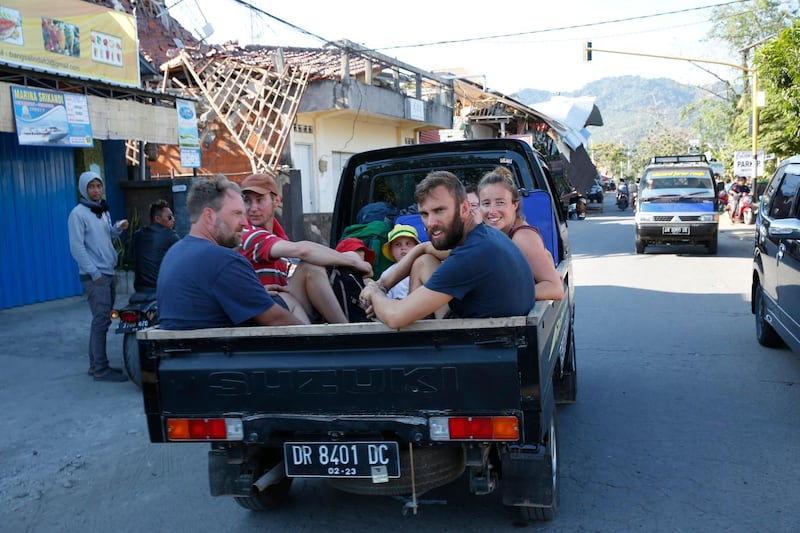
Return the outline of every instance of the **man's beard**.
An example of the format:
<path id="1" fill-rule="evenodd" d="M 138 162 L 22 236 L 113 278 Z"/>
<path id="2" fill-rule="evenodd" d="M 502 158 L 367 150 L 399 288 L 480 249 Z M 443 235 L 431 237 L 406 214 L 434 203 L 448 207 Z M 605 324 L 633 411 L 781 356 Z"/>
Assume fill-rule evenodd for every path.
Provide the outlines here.
<path id="1" fill-rule="evenodd" d="M 462 240 L 464 236 L 465 225 L 458 212 L 455 212 L 449 225 L 443 229 L 443 236 L 437 240 L 431 238 L 431 242 L 435 249 L 440 250 L 449 250 L 455 248 Z"/>
<path id="2" fill-rule="evenodd" d="M 214 236 L 217 243 L 221 246 L 232 249 L 241 245 L 241 238 L 221 217 L 217 219 L 214 228 Z"/>

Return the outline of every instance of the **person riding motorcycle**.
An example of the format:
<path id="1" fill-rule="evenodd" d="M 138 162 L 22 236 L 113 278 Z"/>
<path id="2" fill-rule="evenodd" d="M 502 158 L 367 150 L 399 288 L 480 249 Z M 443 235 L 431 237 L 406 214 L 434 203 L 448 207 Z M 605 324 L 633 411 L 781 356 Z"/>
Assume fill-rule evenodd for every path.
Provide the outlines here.
<path id="1" fill-rule="evenodd" d="M 630 201 L 629 189 L 625 179 L 621 179 L 619 184 L 616 199 L 617 197 L 617 206 L 621 209 L 625 209 L 629 205 Z"/>
<path id="2" fill-rule="evenodd" d="M 746 178 L 743 176 L 738 176 L 735 183 L 731 186 L 729 193 L 729 204 L 732 204 L 731 215 L 731 220 L 739 218 L 739 201 L 744 194 L 750 194 L 751 190 L 746 183 Z"/>

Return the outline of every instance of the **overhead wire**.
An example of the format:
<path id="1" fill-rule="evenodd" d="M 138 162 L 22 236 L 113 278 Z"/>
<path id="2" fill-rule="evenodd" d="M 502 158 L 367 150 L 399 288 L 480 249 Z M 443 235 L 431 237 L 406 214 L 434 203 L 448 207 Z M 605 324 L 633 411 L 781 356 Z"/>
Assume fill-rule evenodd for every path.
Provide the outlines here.
<path id="1" fill-rule="evenodd" d="M 377 49 L 384 50 L 394 50 L 408 48 L 413 48 L 470 42 L 474 42 L 538 34 L 577 29 L 642 20 L 658 17 L 685 13 L 695 11 L 720 7 L 746 2 L 747 0 L 734 0 L 728 2 L 682 9 L 667 12 L 635 16 L 610 20 L 535 30 L 488 36 L 438 41 L 423 43 L 382 47 Z"/>
<path id="2" fill-rule="evenodd" d="M 372 51 L 416 48 L 492 40 L 529 35 L 533 35 L 616 24 L 642 20 L 728 6 L 743 3 L 750 0 L 734 0 L 726 2 L 706 5 L 665 12 L 634 16 L 595 22 L 503 34 L 436 41 L 424 43 L 417 43 L 373 48 Z M 326 38 L 270 13 L 246 0 L 231 0 L 235 3 L 245 7 L 276 21 L 298 32 L 318 40 L 327 45 L 333 44 L 331 40 Z"/>

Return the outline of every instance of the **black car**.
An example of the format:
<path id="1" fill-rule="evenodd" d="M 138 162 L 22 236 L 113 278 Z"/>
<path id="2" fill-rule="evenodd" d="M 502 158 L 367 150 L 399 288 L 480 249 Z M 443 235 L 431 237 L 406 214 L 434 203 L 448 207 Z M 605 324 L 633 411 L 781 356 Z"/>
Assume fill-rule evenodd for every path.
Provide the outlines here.
<path id="1" fill-rule="evenodd" d="M 800 156 L 794 156 L 781 163 L 765 189 L 756 218 L 756 227 L 751 300 L 751 309 L 755 315 L 757 340 L 764 346 L 774 347 L 786 343 L 795 353 L 800 353 Z"/>
<path id="2" fill-rule="evenodd" d="M 604 202 L 604 190 L 602 186 L 601 180 L 596 178 L 590 189 L 587 193 L 587 198 L 590 202 L 592 201 L 597 202 L 601 204 Z"/>

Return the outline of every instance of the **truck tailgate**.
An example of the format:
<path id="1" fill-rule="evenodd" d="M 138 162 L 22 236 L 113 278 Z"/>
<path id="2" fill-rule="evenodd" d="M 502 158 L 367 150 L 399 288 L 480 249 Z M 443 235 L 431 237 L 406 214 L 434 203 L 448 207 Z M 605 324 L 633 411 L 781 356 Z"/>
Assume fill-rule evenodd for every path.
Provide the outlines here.
<path id="1" fill-rule="evenodd" d="M 377 323 L 269 328 L 232 328 L 183 332 L 152 330 L 138 336 L 148 348 L 143 371 L 151 370 L 156 378 L 144 387 L 157 395 L 161 414 L 207 416 L 231 413 L 250 415 L 269 413 L 411 413 L 421 410 L 503 410 L 519 408 L 520 394 L 519 357 L 528 347 L 526 316 L 503 319 L 447 320 L 447 329 L 441 329 L 442 321 L 426 321 L 397 332 Z M 230 332 L 240 330 L 247 335 L 231 337 Z"/>

